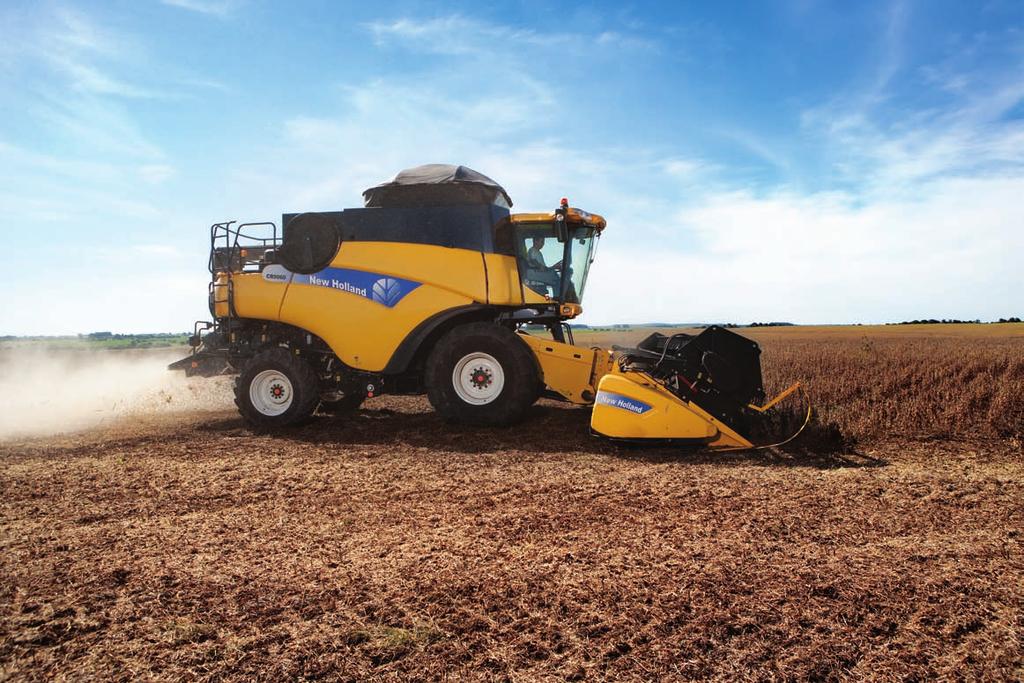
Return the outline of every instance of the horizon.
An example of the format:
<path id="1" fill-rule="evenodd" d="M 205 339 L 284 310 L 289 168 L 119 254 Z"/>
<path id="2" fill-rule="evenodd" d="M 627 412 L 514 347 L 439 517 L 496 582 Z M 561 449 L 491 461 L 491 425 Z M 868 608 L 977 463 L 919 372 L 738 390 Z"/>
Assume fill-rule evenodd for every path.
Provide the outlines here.
<path id="1" fill-rule="evenodd" d="M 955 2 L 891 2 L 846 6 L 796 0 L 776 4 L 654 5 L 643 9 L 604 2 L 584 8 L 525 0 L 498 8 L 457 1 L 440 10 L 423 2 L 352 7 L 314 1 L 290 8 L 254 0 L 170 0 L 136 3 L 52 3 L 0 7 L 0 197 L 8 262 L 0 275 L 5 298 L 0 335 L 59 336 L 86 330 L 178 329 L 206 317 L 208 225 L 223 219 L 279 220 L 282 213 L 361 206 L 361 191 L 412 165 L 437 162 L 466 164 L 504 185 L 519 211 L 550 211 L 562 197 L 609 220 L 589 278 L 580 323 L 604 327 L 635 319 L 788 320 L 800 325 L 885 324 L 923 318 L 986 319 L 1019 315 L 1024 229 L 1024 3 L 995 0 L 979 7 Z"/>
<path id="2" fill-rule="evenodd" d="M 665 323 L 659 322 L 583 323 L 568 322 L 570 327 L 595 329 L 606 328 L 696 328 L 715 326 L 738 328 L 790 327 L 872 327 L 914 325 L 978 325 L 1023 324 L 1020 316 L 1008 316 L 1015 319 L 997 319 L 993 320 L 975 319 L 960 319 L 948 320 L 937 319 L 879 322 L 823 323 L 794 323 L 783 321 L 740 323 L 722 321 L 716 322 L 693 322 Z M 76 332 L 61 334 L 0 334 L 0 341 L 10 341 L 22 339 L 39 339 L 87 338 L 91 335 L 110 334 L 116 337 L 169 336 L 190 336 L 193 330 L 167 331 L 144 331 L 94 330 L 87 332 Z"/>

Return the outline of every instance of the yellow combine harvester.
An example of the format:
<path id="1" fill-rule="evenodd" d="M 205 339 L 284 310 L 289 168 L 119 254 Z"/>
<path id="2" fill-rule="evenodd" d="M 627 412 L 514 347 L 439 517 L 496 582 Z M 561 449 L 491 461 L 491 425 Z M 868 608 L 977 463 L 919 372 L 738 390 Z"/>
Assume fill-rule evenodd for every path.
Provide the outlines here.
<path id="1" fill-rule="evenodd" d="M 211 229 L 209 302 L 214 321 L 197 323 L 191 355 L 169 366 L 192 375 L 238 374 L 234 395 L 240 413 L 253 427 L 284 427 L 304 421 L 317 410 L 339 414 L 357 409 L 365 399 L 387 393 L 426 393 L 433 407 L 447 420 L 482 425 L 507 425 L 520 421 L 537 398 L 546 396 L 582 405 L 593 404 L 592 430 L 612 438 L 681 440 L 717 447 L 751 447 L 748 436 L 764 399 L 757 343 L 715 326 L 693 337 L 652 335 L 635 349 L 601 349 L 576 346 L 567 321 L 579 316 L 587 276 L 605 219 L 562 203 L 551 213 L 510 214 L 511 198 L 492 179 L 462 166 L 428 165 L 400 172 L 393 180 L 364 191 L 365 208 L 322 213 L 284 214 L 280 235 L 275 224 L 217 223 Z"/>

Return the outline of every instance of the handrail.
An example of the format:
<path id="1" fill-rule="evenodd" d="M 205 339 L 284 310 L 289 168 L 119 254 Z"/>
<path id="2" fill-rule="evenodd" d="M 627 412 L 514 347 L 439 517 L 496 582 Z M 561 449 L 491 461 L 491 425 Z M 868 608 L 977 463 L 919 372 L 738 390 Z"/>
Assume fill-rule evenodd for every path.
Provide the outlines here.
<path id="1" fill-rule="evenodd" d="M 218 271 L 233 272 L 236 266 L 239 271 L 251 264 L 258 264 L 265 253 L 281 244 L 276 223 L 268 221 L 237 224 L 235 220 L 211 224 L 210 232 L 210 252 L 208 268 L 214 280 Z M 268 237 L 255 234 L 249 229 L 268 226 L 272 229 L 272 234 Z M 247 250 L 256 252 L 257 258 L 249 260 Z"/>

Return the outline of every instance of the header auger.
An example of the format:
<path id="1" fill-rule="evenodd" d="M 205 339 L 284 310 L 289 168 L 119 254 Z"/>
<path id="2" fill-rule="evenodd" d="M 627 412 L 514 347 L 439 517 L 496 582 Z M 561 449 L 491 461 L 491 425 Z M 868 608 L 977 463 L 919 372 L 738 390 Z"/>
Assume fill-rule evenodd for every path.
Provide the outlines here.
<path id="1" fill-rule="evenodd" d="M 425 393 L 436 411 L 449 421 L 494 426 L 518 423 L 541 395 L 593 408 L 591 427 L 595 434 L 617 439 L 682 441 L 717 448 L 751 448 L 750 433 L 764 407 L 758 344 L 726 329 L 711 326 L 698 335 L 653 335 L 632 350 L 576 347 L 568 321 L 578 316 L 596 244 L 606 225 L 604 218 L 570 206 L 566 198 L 551 212 L 511 214 L 511 197 L 492 179 L 462 166 L 428 165 L 403 171 L 390 181 L 366 190 L 365 207 L 325 213 L 283 214 L 280 233 L 274 223 L 218 223 L 211 227 L 209 303 L 214 322 L 197 322 L 191 355 L 169 366 L 192 375 L 236 374 L 235 401 L 244 419 L 257 428 L 282 428 L 302 422 L 318 410 L 340 414 L 356 410 L 365 400 L 386 393 Z"/>

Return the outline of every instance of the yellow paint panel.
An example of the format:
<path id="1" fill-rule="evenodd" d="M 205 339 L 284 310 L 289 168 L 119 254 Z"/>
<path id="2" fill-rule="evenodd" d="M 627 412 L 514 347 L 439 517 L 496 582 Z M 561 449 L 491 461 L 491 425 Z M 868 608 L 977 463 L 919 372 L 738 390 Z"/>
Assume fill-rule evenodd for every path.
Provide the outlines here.
<path id="1" fill-rule="evenodd" d="M 282 300 L 286 291 L 286 284 L 264 280 L 262 273 L 236 273 L 231 276 L 232 298 L 236 313 L 239 317 L 268 320 L 277 320 Z"/>
<path id="2" fill-rule="evenodd" d="M 698 440 L 711 447 L 750 447 L 750 442 L 714 418 L 697 406 L 677 398 L 660 385 L 639 373 L 622 374 L 616 372 L 605 375 L 601 380 L 591 419 L 591 428 L 602 436 L 626 439 L 675 439 Z M 623 406 L 641 406 L 645 404 L 648 408 L 641 413 Z"/>
<path id="3" fill-rule="evenodd" d="M 497 305 L 519 305 L 523 303 L 523 293 L 516 258 L 511 256 L 487 253 L 483 255 L 486 265 L 488 285 L 488 302 Z"/>
<path id="4" fill-rule="evenodd" d="M 390 308 L 359 295 L 336 289 L 307 284 L 266 280 L 261 273 L 236 273 L 231 276 L 234 307 L 238 316 L 253 319 L 280 320 L 321 337 L 344 362 L 354 367 L 374 372 L 383 370 L 398 346 L 417 325 L 437 313 L 476 302 L 486 303 L 486 280 L 481 252 L 426 245 L 372 242 L 346 242 L 330 265 L 411 280 L 422 284 Z M 226 286 L 215 288 L 219 315 L 227 315 Z"/>
<path id="5" fill-rule="evenodd" d="M 592 402 L 594 393 L 592 378 L 595 359 L 595 350 L 569 345 L 527 334 L 520 334 L 521 338 L 529 345 L 540 365 L 546 386 L 571 402 L 584 405 Z"/>
<path id="6" fill-rule="evenodd" d="M 407 279 L 421 284 L 391 308 L 356 294 L 332 288 L 295 282 L 289 283 L 280 314 L 280 320 L 310 332 L 322 338 L 343 362 L 353 367 L 373 372 L 382 371 L 400 344 L 416 326 L 437 313 L 456 307 L 486 302 L 486 280 L 481 252 L 427 245 L 383 242 L 345 242 L 330 266 Z"/>
<path id="7" fill-rule="evenodd" d="M 524 298 L 524 303 L 529 304 L 537 304 L 552 303 L 550 298 L 540 294 L 528 287 L 523 287 L 522 290 Z"/>
<path id="8" fill-rule="evenodd" d="M 438 312 L 472 303 L 472 298 L 428 284 L 421 285 L 407 295 L 391 309 L 359 295 L 327 287 L 293 283 L 289 287 L 281 313 L 281 321 L 297 326 L 321 337 L 343 362 L 355 368 L 375 372 L 382 371 L 399 345 L 416 326 Z"/>
<path id="9" fill-rule="evenodd" d="M 487 285 L 481 252 L 430 245 L 389 242 L 369 242 L 351 241 L 343 243 L 331 265 L 398 277 L 446 289 L 480 303 L 487 302 Z"/>

